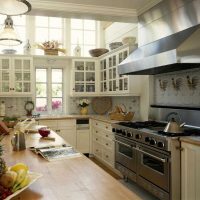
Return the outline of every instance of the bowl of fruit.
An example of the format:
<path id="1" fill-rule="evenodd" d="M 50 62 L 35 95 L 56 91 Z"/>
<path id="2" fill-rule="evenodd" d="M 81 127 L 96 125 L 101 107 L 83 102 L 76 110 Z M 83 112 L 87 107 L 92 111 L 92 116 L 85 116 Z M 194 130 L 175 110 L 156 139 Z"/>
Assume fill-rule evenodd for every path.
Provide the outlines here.
<path id="1" fill-rule="evenodd" d="M 49 129 L 45 127 L 44 129 L 44 127 L 39 129 L 38 130 L 39 134 L 43 137 L 48 137 L 48 136 L 50 133 L 50 129 Z"/>
<path id="2" fill-rule="evenodd" d="M 1 171 L 0 178 L 0 199 L 3 200 L 9 200 L 20 193 L 32 184 L 39 178 L 42 176 L 42 175 L 38 173 L 30 172 L 28 166 L 23 163 L 18 163 L 10 167 L 5 167 L 4 170 Z"/>

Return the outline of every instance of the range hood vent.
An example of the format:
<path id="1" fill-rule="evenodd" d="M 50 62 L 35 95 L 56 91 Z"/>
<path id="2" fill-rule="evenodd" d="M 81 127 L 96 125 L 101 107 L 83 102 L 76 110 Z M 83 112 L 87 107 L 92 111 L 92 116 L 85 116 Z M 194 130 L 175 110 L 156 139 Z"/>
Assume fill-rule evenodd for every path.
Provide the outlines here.
<path id="1" fill-rule="evenodd" d="M 118 67 L 118 71 L 120 75 L 126 74 L 147 75 L 152 75 L 182 70 L 200 67 L 200 25 L 193 27 L 174 34 L 151 43 L 140 47 L 131 54 L 130 54 L 128 58 L 123 61 Z"/>

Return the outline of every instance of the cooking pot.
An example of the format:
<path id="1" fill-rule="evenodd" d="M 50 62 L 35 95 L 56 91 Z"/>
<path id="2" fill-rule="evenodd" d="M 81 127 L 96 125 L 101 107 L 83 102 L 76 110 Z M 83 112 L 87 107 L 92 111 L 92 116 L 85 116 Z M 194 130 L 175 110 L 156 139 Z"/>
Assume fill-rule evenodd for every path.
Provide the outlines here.
<path id="1" fill-rule="evenodd" d="M 164 132 L 173 133 L 174 133 L 178 134 L 183 133 L 183 128 L 182 127 L 186 124 L 184 123 L 180 124 L 176 122 L 175 118 L 171 118 L 171 119 L 166 126 L 164 130 Z"/>

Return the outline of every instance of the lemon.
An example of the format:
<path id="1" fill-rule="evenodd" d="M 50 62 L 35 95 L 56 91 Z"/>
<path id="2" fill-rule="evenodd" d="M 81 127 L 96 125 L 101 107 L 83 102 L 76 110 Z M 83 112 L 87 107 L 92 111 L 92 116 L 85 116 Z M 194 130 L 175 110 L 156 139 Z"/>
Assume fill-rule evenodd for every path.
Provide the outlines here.
<path id="1" fill-rule="evenodd" d="M 18 163 L 14 165 L 9 169 L 12 171 L 18 172 L 19 171 L 22 169 L 24 169 L 27 173 L 28 169 L 28 166 L 23 163 Z"/>

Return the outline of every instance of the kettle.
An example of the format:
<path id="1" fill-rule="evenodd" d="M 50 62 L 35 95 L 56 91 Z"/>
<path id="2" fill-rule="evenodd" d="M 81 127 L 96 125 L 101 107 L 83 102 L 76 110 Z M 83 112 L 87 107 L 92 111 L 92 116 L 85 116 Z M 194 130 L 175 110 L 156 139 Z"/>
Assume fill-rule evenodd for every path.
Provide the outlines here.
<path id="1" fill-rule="evenodd" d="M 11 145 L 12 143 L 13 149 L 14 151 L 18 151 L 26 149 L 25 140 L 25 136 L 23 132 L 18 131 L 17 130 L 11 140 Z"/>
<path id="2" fill-rule="evenodd" d="M 164 130 L 164 132 L 173 133 L 177 133 L 175 134 L 182 133 L 183 133 L 183 129 L 182 128 L 185 124 L 186 123 L 182 123 L 180 126 L 176 121 L 175 118 L 171 118 L 171 119 L 166 126 Z"/>

